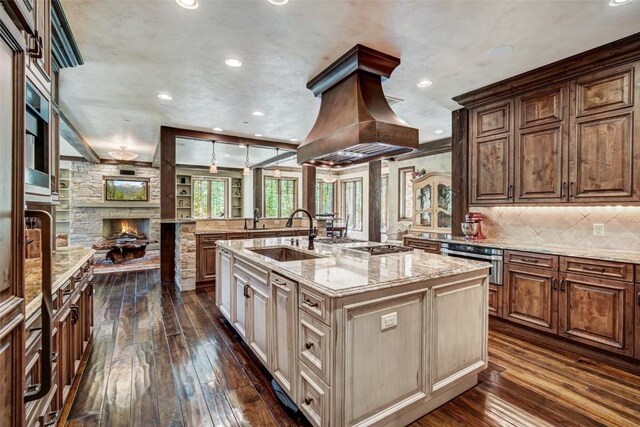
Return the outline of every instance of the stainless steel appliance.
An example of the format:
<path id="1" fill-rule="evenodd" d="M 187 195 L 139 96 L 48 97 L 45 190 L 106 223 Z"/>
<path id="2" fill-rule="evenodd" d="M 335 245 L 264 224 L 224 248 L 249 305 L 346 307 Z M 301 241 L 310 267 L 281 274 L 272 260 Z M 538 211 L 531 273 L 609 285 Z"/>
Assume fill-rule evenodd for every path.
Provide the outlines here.
<path id="1" fill-rule="evenodd" d="M 441 243 L 441 255 L 450 256 L 462 258 L 479 261 L 485 261 L 491 263 L 492 265 L 490 272 L 489 283 L 502 286 L 503 282 L 503 250 L 479 246 L 465 244 L 451 243 Z"/>
<path id="2" fill-rule="evenodd" d="M 31 83 L 27 82 L 26 86 L 25 147 L 24 153 L 25 159 L 25 183 L 40 187 L 49 188 L 49 169 L 50 167 L 48 135 L 47 128 L 49 120 L 49 102 Z"/>
<path id="3" fill-rule="evenodd" d="M 373 246 L 368 246 L 349 248 L 358 251 L 369 253 L 371 255 L 384 255 L 400 253 L 412 251 L 413 249 L 409 247 L 404 246 L 390 245 L 377 245 Z"/>

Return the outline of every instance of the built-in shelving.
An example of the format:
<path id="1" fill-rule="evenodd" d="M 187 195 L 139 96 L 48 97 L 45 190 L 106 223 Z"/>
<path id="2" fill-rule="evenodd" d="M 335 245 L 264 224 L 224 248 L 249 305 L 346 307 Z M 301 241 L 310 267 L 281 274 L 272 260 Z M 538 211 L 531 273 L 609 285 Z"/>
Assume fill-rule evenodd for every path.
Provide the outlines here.
<path id="1" fill-rule="evenodd" d="M 189 218 L 193 217 L 193 180 L 191 175 L 176 175 L 176 218 Z"/>
<path id="2" fill-rule="evenodd" d="M 55 209 L 55 236 L 64 235 L 68 236 L 70 227 L 70 189 L 71 185 L 70 174 L 70 169 L 60 169 L 59 174 L 59 197 L 58 199 L 59 203 Z"/>

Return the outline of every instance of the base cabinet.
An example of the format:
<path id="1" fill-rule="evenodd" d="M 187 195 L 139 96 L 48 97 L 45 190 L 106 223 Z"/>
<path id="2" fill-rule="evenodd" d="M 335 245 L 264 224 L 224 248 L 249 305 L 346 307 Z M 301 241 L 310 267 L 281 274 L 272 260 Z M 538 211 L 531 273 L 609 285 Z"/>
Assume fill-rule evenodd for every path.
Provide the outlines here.
<path id="1" fill-rule="evenodd" d="M 271 341 L 271 317 L 270 290 L 267 284 L 251 278 L 249 286 L 247 289 L 247 331 L 246 336 L 248 344 L 263 364 L 269 369 L 271 365 L 271 355 L 268 347 Z"/>
<path id="2" fill-rule="evenodd" d="M 234 270 L 234 298 L 232 320 L 233 325 L 242 338 L 246 340 L 246 329 L 247 295 L 249 285 L 249 279 L 247 276 L 238 273 Z"/>
<path id="3" fill-rule="evenodd" d="M 634 303 L 634 284 L 610 280 L 605 280 L 583 275 L 567 274 L 560 274 L 560 334 L 567 338 L 607 350 L 629 356 L 633 356 L 633 325 Z"/>
<path id="4" fill-rule="evenodd" d="M 635 302 L 636 306 L 635 311 L 635 334 L 634 341 L 635 343 L 634 356 L 636 359 L 640 359 L 640 283 L 635 283 Z M 636 280 L 640 282 L 640 266 L 636 266 Z"/>
<path id="5" fill-rule="evenodd" d="M 296 396 L 296 386 L 295 382 L 297 365 L 296 349 L 297 293 L 297 283 L 276 274 L 272 272 L 271 276 L 273 315 L 272 322 L 274 326 L 271 331 L 273 346 L 272 368 L 273 376 L 290 396 Z"/>
<path id="6" fill-rule="evenodd" d="M 498 317 L 502 317 L 503 313 L 503 286 L 496 285 L 490 284 L 489 287 L 488 305 L 489 315 Z"/>
<path id="7" fill-rule="evenodd" d="M 231 319 L 232 305 L 231 300 L 232 300 L 231 296 L 235 289 L 232 289 L 233 277 L 231 262 L 231 254 L 226 250 L 223 249 L 218 251 L 218 254 L 216 262 L 219 273 L 216 277 L 216 300 L 218 301 L 219 309 L 227 319 Z"/>

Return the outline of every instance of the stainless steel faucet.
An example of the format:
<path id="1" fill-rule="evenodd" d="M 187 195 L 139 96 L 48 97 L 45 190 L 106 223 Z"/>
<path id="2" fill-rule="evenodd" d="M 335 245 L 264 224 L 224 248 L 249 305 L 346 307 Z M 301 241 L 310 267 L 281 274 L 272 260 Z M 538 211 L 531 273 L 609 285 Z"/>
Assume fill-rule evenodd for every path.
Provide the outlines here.
<path id="1" fill-rule="evenodd" d="M 313 225 L 313 220 L 312 216 L 309 211 L 299 208 L 294 211 L 289 217 L 285 226 L 288 228 L 291 228 L 293 224 L 293 219 L 295 214 L 299 212 L 306 214 L 309 219 L 309 229 L 308 238 L 309 242 L 308 247 L 309 250 L 314 250 L 314 240 L 316 236 L 316 230 Z"/>

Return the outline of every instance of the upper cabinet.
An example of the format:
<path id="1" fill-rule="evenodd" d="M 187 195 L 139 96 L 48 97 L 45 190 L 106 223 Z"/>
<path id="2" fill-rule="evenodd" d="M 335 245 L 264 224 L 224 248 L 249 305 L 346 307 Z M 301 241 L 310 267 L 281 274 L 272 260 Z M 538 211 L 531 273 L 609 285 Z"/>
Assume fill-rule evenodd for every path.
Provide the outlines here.
<path id="1" fill-rule="evenodd" d="M 452 194 L 451 179 L 450 175 L 438 173 L 430 173 L 412 180 L 412 185 L 414 197 L 414 229 L 425 231 L 451 233 Z"/>
<path id="2" fill-rule="evenodd" d="M 469 120 L 469 180 L 471 205 L 539 204 L 591 203 L 598 204 L 636 202 L 640 200 L 640 128 L 638 116 L 640 79 L 638 75 L 639 63 L 632 62 L 576 77 L 571 80 L 552 84 L 497 101 L 492 101 L 470 109 Z"/>
<path id="3" fill-rule="evenodd" d="M 32 81 L 47 93 L 51 91 L 51 0 L 30 0 L 33 6 L 34 34 L 25 34 L 29 48 L 29 56 L 27 62 L 28 75 Z"/>

